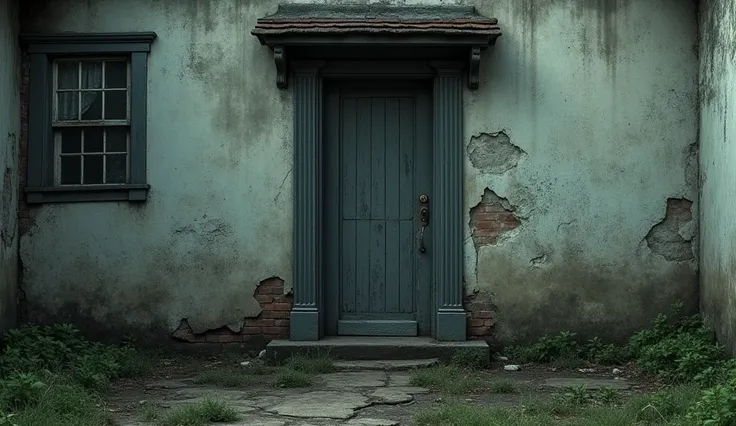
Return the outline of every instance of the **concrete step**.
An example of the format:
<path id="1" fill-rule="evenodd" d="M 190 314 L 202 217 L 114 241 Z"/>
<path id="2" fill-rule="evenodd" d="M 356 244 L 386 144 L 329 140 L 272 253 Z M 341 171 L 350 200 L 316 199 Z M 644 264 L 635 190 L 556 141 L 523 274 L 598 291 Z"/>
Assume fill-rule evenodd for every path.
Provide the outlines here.
<path id="1" fill-rule="evenodd" d="M 267 345 L 266 356 L 271 359 L 282 360 L 294 354 L 303 354 L 316 353 L 327 354 L 339 360 L 358 361 L 411 360 L 424 360 L 436 358 L 442 361 L 449 360 L 459 350 L 476 352 L 485 357 L 489 356 L 489 345 L 484 341 L 439 342 L 430 338 L 422 337 L 362 337 L 340 336 L 338 337 L 329 337 L 316 341 L 273 340 Z"/>
<path id="2" fill-rule="evenodd" d="M 334 364 L 337 369 L 341 371 L 404 371 L 430 367 L 440 364 L 439 358 L 431 358 L 429 359 L 401 360 L 366 360 L 344 361 L 338 361 Z"/>

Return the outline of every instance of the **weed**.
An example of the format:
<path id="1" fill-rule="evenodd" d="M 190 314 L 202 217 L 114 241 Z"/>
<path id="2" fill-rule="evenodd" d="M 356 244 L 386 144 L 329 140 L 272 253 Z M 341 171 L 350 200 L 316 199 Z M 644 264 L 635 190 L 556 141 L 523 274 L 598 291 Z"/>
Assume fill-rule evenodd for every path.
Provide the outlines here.
<path id="1" fill-rule="evenodd" d="M 16 416 L 12 418 L 13 422 L 19 426 L 98 426 L 111 424 L 111 419 L 100 397 L 82 386 L 62 377 L 56 377 L 43 394 L 36 405 L 28 405 L 23 411 L 18 411 Z"/>
<path id="2" fill-rule="evenodd" d="M 206 399 L 199 403 L 182 406 L 171 411 L 165 416 L 159 419 L 156 423 L 160 426 L 203 426 L 209 423 L 222 423 L 235 421 L 238 417 L 237 413 L 234 408 L 219 400 Z"/>
<path id="3" fill-rule="evenodd" d="M 282 388 L 297 388 L 308 387 L 312 385 L 312 375 L 309 374 L 302 371 L 296 370 L 289 368 L 283 368 L 277 373 L 275 385 Z"/>
<path id="4" fill-rule="evenodd" d="M 537 343 L 529 346 L 515 346 L 508 348 L 508 353 L 512 358 L 521 362 L 535 362 L 548 363 L 556 359 L 564 358 L 573 359 L 577 359 L 579 354 L 579 348 L 578 343 L 575 339 L 576 333 L 566 332 L 562 332 L 558 335 L 553 337 L 547 336 L 542 337 Z"/>
<path id="5" fill-rule="evenodd" d="M 595 397 L 596 401 L 604 405 L 613 405 L 619 403 L 621 399 L 621 395 L 618 389 L 610 388 L 601 388 L 597 393 Z"/>
<path id="6" fill-rule="evenodd" d="M 456 351 L 451 359 L 450 364 L 461 368 L 476 369 L 483 369 L 488 367 L 489 361 L 488 353 L 484 353 L 480 351 L 475 351 L 464 348 Z"/>
<path id="7" fill-rule="evenodd" d="M 147 403 L 141 407 L 140 412 L 140 416 L 143 421 L 147 422 L 152 423 L 160 419 L 161 419 L 161 413 L 159 409 L 155 405 Z"/>
<path id="8" fill-rule="evenodd" d="M 494 407 L 485 407 L 456 404 L 454 404 L 421 413 L 414 419 L 418 426 L 433 426 L 437 425 L 450 426 L 540 426 L 549 424 L 553 424 L 553 419 L 547 415 L 543 414 L 537 415 L 530 415 L 515 409 Z"/>
<path id="9" fill-rule="evenodd" d="M 448 394 L 461 394 L 475 391 L 484 387 L 485 383 L 472 372 L 465 371 L 455 366 L 450 365 L 415 370 L 410 377 L 410 384 L 413 386 L 426 387 Z"/>
<path id="10" fill-rule="evenodd" d="M 284 366 L 288 369 L 308 374 L 319 374 L 330 373 L 336 371 L 336 367 L 334 365 L 334 360 L 330 357 L 326 355 L 318 353 L 317 354 L 297 355 L 292 356 L 286 360 Z"/>
<path id="11" fill-rule="evenodd" d="M 582 385 L 580 386 L 572 387 L 568 387 L 562 397 L 563 401 L 571 405 L 584 405 L 589 403 L 593 401 L 593 397 L 589 390 L 588 390 L 586 386 Z"/>

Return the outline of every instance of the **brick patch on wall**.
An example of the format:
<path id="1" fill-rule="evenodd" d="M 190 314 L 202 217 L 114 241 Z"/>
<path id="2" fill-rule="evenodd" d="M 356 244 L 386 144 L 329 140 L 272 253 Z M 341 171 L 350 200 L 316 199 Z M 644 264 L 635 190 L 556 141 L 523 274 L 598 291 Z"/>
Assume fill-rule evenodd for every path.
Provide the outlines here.
<path id="1" fill-rule="evenodd" d="M 494 323 L 494 307 L 490 301 L 490 296 L 480 293 L 464 296 L 464 307 L 468 313 L 467 322 L 467 340 L 478 340 L 488 338 L 491 334 Z"/>
<path id="2" fill-rule="evenodd" d="M 470 227 L 472 232 L 472 236 L 476 249 L 481 246 L 490 245 L 495 244 L 504 233 L 511 231 L 521 225 L 519 218 L 515 215 L 514 210 L 507 199 L 500 197 L 492 190 L 486 188 L 483 196 L 481 202 L 470 210 Z"/>
<path id="3" fill-rule="evenodd" d="M 232 331 L 226 326 L 195 335 L 185 319 L 181 321 L 179 328 L 172 334 L 173 338 L 193 343 L 229 343 L 246 342 L 256 336 L 268 339 L 284 339 L 289 337 L 289 331 L 290 313 L 292 305 L 292 295 L 284 295 L 284 281 L 276 277 L 262 281 L 253 295 L 260 305 L 262 310 L 259 316 L 254 318 L 245 318 L 241 332 L 237 333 Z"/>

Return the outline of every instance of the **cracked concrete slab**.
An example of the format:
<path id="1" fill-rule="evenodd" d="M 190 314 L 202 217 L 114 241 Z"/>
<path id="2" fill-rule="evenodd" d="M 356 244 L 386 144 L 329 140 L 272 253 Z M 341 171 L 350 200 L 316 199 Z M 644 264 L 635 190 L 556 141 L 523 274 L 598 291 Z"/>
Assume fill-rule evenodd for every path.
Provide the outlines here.
<path id="1" fill-rule="evenodd" d="M 357 372 L 347 372 L 326 374 L 321 377 L 325 385 L 329 388 L 335 388 L 342 389 L 349 388 L 378 387 L 385 386 L 387 381 L 387 374 L 381 371 L 361 371 Z"/>
<path id="2" fill-rule="evenodd" d="M 368 397 L 355 392 L 319 391 L 315 391 L 294 395 L 275 406 L 268 408 L 266 411 L 284 416 L 303 418 L 315 418 L 348 419 L 354 416 L 356 410 L 370 406 L 371 404 Z"/>

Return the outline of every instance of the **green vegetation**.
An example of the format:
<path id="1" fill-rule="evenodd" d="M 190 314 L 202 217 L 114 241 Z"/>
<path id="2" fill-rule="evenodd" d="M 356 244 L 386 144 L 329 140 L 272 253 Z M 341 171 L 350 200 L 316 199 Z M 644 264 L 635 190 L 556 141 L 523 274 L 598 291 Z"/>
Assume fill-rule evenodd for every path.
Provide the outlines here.
<path id="1" fill-rule="evenodd" d="M 280 368 L 276 377 L 276 386 L 284 388 L 298 388 L 311 386 L 315 375 L 335 372 L 336 368 L 334 364 L 334 360 L 327 354 L 316 352 L 307 354 L 290 356 Z"/>
<path id="2" fill-rule="evenodd" d="M 155 421 L 157 426 L 204 426 L 211 423 L 226 423 L 235 421 L 238 417 L 237 413 L 234 408 L 221 401 L 212 399 L 206 399 L 196 404 L 191 404 L 178 407 L 168 412 L 165 416 L 157 418 Z"/>
<path id="3" fill-rule="evenodd" d="M 110 424 L 111 420 L 100 396 L 115 379 L 146 374 L 152 369 L 151 358 L 128 346 L 108 346 L 84 340 L 73 326 L 67 325 L 49 326 L 27 326 L 5 333 L 5 350 L 0 356 L 0 425 L 17 426 L 63 426 L 73 424 L 79 426 L 97 426 Z"/>
<path id="4" fill-rule="evenodd" d="M 511 408 L 485 407 L 463 404 L 450 404 L 419 415 L 415 420 L 418 425 L 496 426 L 569 425 L 573 426 L 598 425 L 602 426 L 645 425 L 694 426 L 736 426 L 736 360 L 730 359 L 715 341 L 713 334 L 702 322 L 699 316 L 685 316 L 681 304 L 677 304 L 670 315 L 659 314 L 650 328 L 636 332 L 625 346 L 605 344 L 597 338 L 581 343 L 575 333 L 563 332 L 556 336 L 546 336 L 532 345 L 507 348 L 507 353 L 515 362 L 530 363 L 549 363 L 561 367 L 572 368 L 584 363 L 604 365 L 618 365 L 630 362 L 640 371 L 656 377 L 665 387 L 651 395 L 640 395 L 627 398 L 618 391 L 609 389 L 592 392 L 583 387 L 569 389 L 548 401 L 538 401 Z M 415 372 L 411 384 L 429 387 L 449 393 L 464 393 L 480 388 L 494 389 L 494 385 L 479 384 L 468 372 L 481 367 L 482 363 L 466 354 L 456 357 L 449 366 Z"/>

